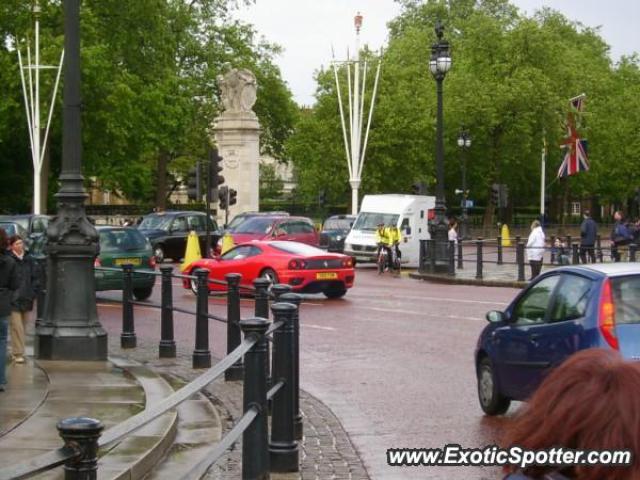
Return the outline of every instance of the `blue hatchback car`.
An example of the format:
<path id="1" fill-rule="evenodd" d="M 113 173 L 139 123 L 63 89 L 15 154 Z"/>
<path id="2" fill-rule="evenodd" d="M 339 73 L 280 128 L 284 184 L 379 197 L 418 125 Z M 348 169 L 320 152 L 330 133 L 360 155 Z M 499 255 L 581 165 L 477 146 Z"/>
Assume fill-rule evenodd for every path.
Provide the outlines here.
<path id="1" fill-rule="evenodd" d="M 518 295 L 504 311 L 491 311 L 486 314 L 489 322 L 480 335 L 475 352 L 475 360 L 479 401 L 484 412 L 490 416 L 506 413 L 511 400 L 526 400 L 550 371 L 578 350 L 597 347 L 618 350 L 624 358 L 640 361 L 640 263 L 614 263 L 559 267 L 541 275 Z"/>

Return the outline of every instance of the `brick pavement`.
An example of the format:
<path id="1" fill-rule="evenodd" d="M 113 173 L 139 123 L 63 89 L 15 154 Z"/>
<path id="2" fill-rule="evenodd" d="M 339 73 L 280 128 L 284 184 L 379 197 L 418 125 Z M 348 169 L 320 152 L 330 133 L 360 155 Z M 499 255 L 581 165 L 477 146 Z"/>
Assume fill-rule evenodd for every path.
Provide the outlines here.
<path id="1" fill-rule="evenodd" d="M 275 480 L 291 480 L 299 478 L 305 480 L 366 480 L 370 478 L 359 455 L 338 419 L 323 402 L 301 390 L 300 405 L 304 426 L 304 437 L 300 444 L 301 471 L 297 474 L 277 475 L 272 473 L 271 478 Z M 121 350 L 119 337 L 112 335 L 109 339 L 110 355 L 125 357 L 135 360 L 160 374 L 177 383 L 191 381 L 203 372 L 191 368 L 191 351 L 179 351 L 176 359 L 158 359 L 158 345 L 138 339 L 138 347 L 134 349 Z M 242 414 L 242 382 L 226 382 L 221 378 L 212 383 L 204 392 L 218 410 L 223 423 L 224 434 L 230 430 L 235 422 Z M 235 446 L 212 467 L 204 478 L 208 480 L 235 480 L 241 477 L 241 442 L 237 442 Z"/>

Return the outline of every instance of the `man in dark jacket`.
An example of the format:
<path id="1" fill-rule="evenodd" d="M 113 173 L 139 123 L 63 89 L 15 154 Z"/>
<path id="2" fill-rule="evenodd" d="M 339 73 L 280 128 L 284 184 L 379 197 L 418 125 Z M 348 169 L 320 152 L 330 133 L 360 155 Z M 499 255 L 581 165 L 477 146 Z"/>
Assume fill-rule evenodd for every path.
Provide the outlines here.
<path id="1" fill-rule="evenodd" d="M 12 357 L 15 363 L 20 364 L 25 363 L 24 353 L 25 349 L 25 340 L 26 324 L 28 319 L 29 313 L 33 308 L 33 303 L 38 287 L 38 277 L 35 263 L 32 258 L 24 249 L 24 241 L 20 236 L 15 235 L 10 238 L 10 253 L 15 262 L 20 280 L 19 288 L 14 292 L 11 304 L 11 333 Z"/>
<path id="2" fill-rule="evenodd" d="M 619 248 L 621 246 L 629 245 L 633 240 L 633 236 L 624 221 L 623 215 L 621 211 L 616 211 L 614 214 L 615 223 L 611 233 L 611 257 L 615 262 L 619 262 L 621 259 Z"/>
<path id="3" fill-rule="evenodd" d="M 6 367 L 8 327 L 11 310 L 11 305 L 13 294 L 19 287 L 19 278 L 15 262 L 7 251 L 8 243 L 6 232 L 0 228 L 0 392 L 4 391 L 6 382 Z"/>
<path id="4" fill-rule="evenodd" d="M 597 223 L 591 218 L 589 210 L 584 210 L 584 218 L 581 227 L 580 256 L 581 262 L 586 265 L 587 261 L 587 256 L 588 254 L 590 264 L 596 262 L 594 249 L 597 236 Z"/>

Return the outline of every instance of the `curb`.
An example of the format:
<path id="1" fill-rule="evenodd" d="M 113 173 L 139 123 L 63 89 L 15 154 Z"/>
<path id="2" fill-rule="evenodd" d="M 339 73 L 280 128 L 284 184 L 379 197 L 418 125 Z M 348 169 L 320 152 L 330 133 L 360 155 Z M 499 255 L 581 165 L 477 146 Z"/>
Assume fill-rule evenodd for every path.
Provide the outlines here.
<path id="1" fill-rule="evenodd" d="M 525 288 L 529 283 L 525 281 L 489 279 L 461 278 L 453 276 L 413 272 L 409 273 L 409 277 L 415 279 L 447 284 L 454 284 L 478 286 L 502 287 L 517 288 Z"/>

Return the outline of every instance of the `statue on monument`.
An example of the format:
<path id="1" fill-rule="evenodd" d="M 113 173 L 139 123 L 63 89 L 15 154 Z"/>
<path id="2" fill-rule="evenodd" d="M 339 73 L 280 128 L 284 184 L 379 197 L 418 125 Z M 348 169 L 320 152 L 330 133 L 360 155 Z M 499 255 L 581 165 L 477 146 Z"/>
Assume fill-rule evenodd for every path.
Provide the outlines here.
<path id="1" fill-rule="evenodd" d="M 252 108 L 256 100 L 257 83 L 255 75 L 249 69 L 233 69 L 224 75 L 218 75 L 217 80 L 221 95 L 221 99 L 225 112 L 238 113 L 243 113 L 252 112 Z"/>

